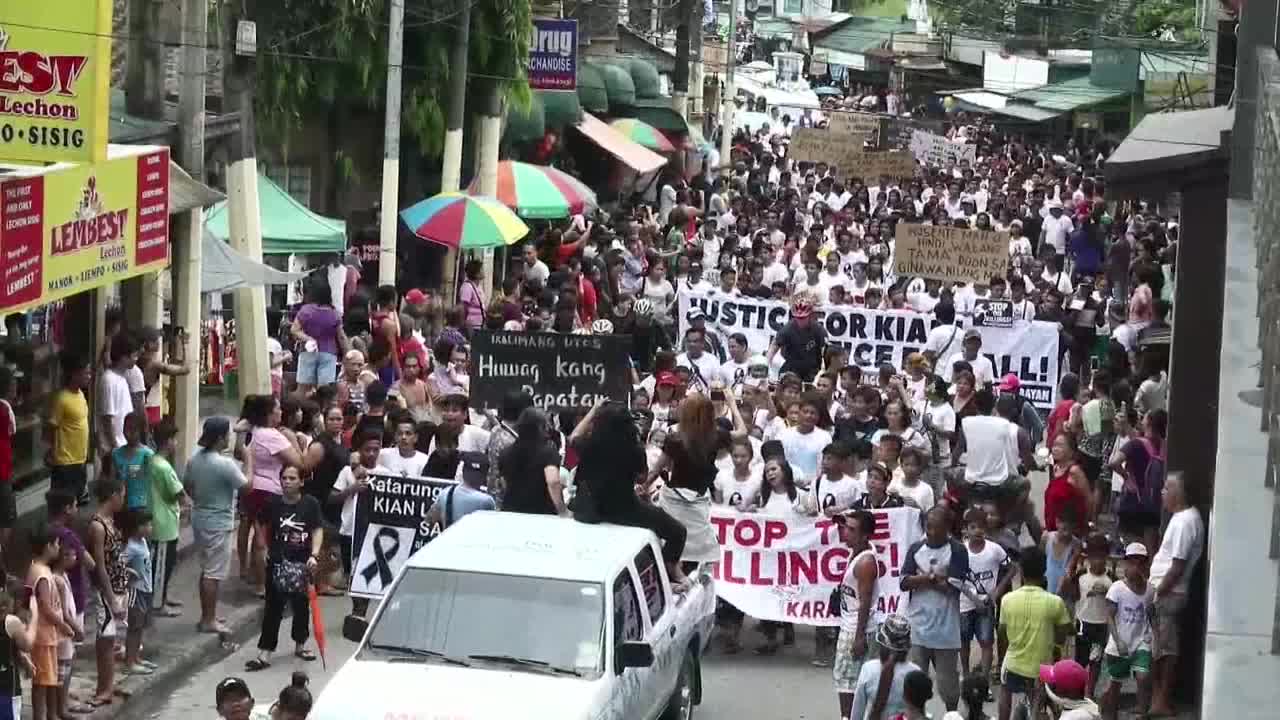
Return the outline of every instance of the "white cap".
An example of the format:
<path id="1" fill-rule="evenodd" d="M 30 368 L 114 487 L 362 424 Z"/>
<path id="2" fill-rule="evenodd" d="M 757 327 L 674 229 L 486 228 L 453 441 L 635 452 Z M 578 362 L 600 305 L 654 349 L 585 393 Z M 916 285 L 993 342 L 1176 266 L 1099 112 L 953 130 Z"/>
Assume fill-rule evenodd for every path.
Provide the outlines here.
<path id="1" fill-rule="evenodd" d="M 1127 545 L 1125 549 L 1125 557 L 1148 557 L 1148 551 L 1145 545 L 1139 542 L 1134 542 Z"/>

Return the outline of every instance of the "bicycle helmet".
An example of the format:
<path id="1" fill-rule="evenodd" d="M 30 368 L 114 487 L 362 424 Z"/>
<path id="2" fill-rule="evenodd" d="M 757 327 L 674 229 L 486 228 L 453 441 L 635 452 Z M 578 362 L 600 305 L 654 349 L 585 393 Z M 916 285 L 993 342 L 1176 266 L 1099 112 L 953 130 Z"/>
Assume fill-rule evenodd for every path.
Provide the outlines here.
<path id="1" fill-rule="evenodd" d="M 591 329 L 594 334 L 612 334 L 614 329 L 612 322 L 606 319 L 598 319 L 592 323 Z"/>
<path id="2" fill-rule="evenodd" d="M 650 317 L 653 313 L 653 308 L 652 301 L 645 298 L 640 298 L 634 304 L 634 310 L 637 316 L 644 317 Z"/>

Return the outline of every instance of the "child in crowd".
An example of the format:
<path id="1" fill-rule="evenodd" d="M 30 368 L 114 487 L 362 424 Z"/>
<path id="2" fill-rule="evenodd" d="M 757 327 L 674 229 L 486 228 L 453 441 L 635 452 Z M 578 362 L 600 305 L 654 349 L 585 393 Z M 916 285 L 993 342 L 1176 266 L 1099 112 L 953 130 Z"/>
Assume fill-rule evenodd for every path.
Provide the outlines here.
<path id="1" fill-rule="evenodd" d="M 14 585 L 0 590 L 0 614 L 3 618 L 4 633 L 0 633 L 0 718 L 16 720 L 22 716 L 22 674 L 35 675 L 30 655 L 36 640 L 37 599 L 33 595 L 22 613 L 28 619 L 24 622 L 16 607 L 15 599 L 23 590 L 15 581 Z"/>
<path id="2" fill-rule="evenodd" d="M 970 675 L 971 642 L 976 638 L 980 647 L 981 661 L 979 676 L 986 677 L 992 668 L 994 648 L 995 609 L 1008 586 L 1010 577 L 1008 555 L 997 543 L 987 541 L 988 517 L 981 508 L 974 507 L 966 511 L 964 519 L 966 526 L 970 574 L 969 585 L 960 597 L 960 620 L 962 648 L 960 658 L 962 675 Z"/>
<path id="3" fill-rule="evenodd" d="M 356 506 L 358 495 L 368 490 L 370 481 L 370 472 L 376 470 L 389 473 L 389 470 L 379 465 L 379 457 L 382 446 L 382 436 L 374 430 L 367 430 L 353 439 L 355 451 L 351 463 L 340 471 L 331 492 L 330 502 L 341 506 L 341 526 L 339 531 L 341 550 L 343 554 L 344 575 L 350 579 L 352 571 L 353 553 L 359 549 L 353 547 Z M 368 607 L 368 600 L 352 597 L 353 614 L 363 617 Z"/>
<path id="4" fill-rule="evenodd" d="M 153 571 L 152 558 L 148 541 L 152 533 L 152 515 L 145 508 L 128 510 L 123 516 L 121 522 L 121 531 L 127 540 L 124 552 L 124 560 L 130 580 L 130 590 L 127 605 L 127 625 L 125 647 L 125 672 L 130 675 L 152 675 L 156 665 L 140 658 L 142 635 L 149 621 L 153 589 Z"/>
<path id="5" fill-rule="evenodd" d="M 901 475 L 896 474 L 889 487 L 889 492 L 900 495 L 909 505 L 917 508 L 923 513 L 929 511 L 935 503 L 934 490 L 926 483 L 922 481 L 923 471 L 927 464 L 927 458 L 923 450 L 915 447 L 904 447 L 900 454 L 899 468 Z"/>
<path id="6" fill-rule="evenodd" d="M 58 702 L 59 690 L 57 649 L 61 638 L 73 636 L 73 629 L 66 623 L 62 600 L 51 566 L 56 563 L 61 554 L 61 547 L 57 537 L 45 526 L 32 531 L 30 541 L 32 560 L 27 576 L 27 587 L 36 599 L 36 614 L 32 621 L 35 626 L 34 642 L 31 647 L 33 720 L 55 720 L 60 717 Z"/>
<path id="7" fill-rule="evenodd" d="M 1046 590 L 1067 600 L 1074 593 L 1068 592 L 1068 585 L 1071 580 L 1068 576 L 1068 570 L 1076 553 L 1080 549 L 1081 541 L 1076 535 L 1081 520 L 1073 507 L 1068 506 L 1063 508 L 1058 520 L 1057 530 L 1046 532 L 1042 539 L 1046 560 Z M 1068 610 L 1072 608 L 1068 600 Z"/>
<path id="8" fill-rule="evenodd" d="M 145 415 L 135 411 L 126 416 L 123 425 L 123 432 L 126 442 L 124 446 L 112 450 L 107 471 L 124 485 L 126 494 L 126 509 L 148 508 L 150 500 L 150 491 L 145 470 L 155 451 L 143 444 L 143 437 L 147 426 Z"/>
<path id="9" fill-rule="evenodd" d="M 1122 683 L 1132 674 L 1136 679 L 1138 694 L 1138 712 L 1144 715 L 1150 701 L 1150 684 L 1148 680 L 1152 661 L 1151 645 L 1152 635 L 1150 616 L 1154 606 L 1154 590 L 1146 581 L 1148 552 L 1142 543 L 1131 543 L 1126 548 L 1123 580 L 1112 584 L 1105 595 L 1109 611 L 1109 639 L 1107 643 L 1105 667 L 1109 681 L 1103 699 L 1104 716 L 1113 720 L 1118 717 L 1118 701 Z"/>
<path id="10" fill-rule="evenodd" d="M 64 620 L 72 631 L 72 635 L 60 638 L 57 650 L 59 686 L 57 717 L 66 718 L 68 713 L 83 714 L 93 711 L 91 707 L 71 701 L 70 688 L 75 650 L 75 644 L 84 639 L 83 615 L 76 601 L 68 575 L 69 569 L 78 567 L 79 558 L 78 553 L 84 551 L 60 541 L 60 554 L 51 567 L 62 603 Z"/>
<path id="11" fill-rule="evenodd" d="M 1087 538 L 1084 551 L 1086 558 L 1084 568 L 1077 575 L 1078 598 L 1076 607 L 1077 633 L 1075 640 L 1075 661 L 1090 671 L 1090 681 L 1087 695 L 1092 695 L 1098 680 L 1104 648 L 1108 641 L 1110 610 L 1107 599 L 1108 593 L 1114 581 L 1107 568 L 1109 542 L 1104 534 L 1096 531 Z"/>
<path id="12" fill-rule="evenodd" d="M 172 464 L 176 451 L 177 426 L 172 418 L 165 418 L 154 427 L 153 435 L 157 451 L 147 466 L 147 476 L 150 489 L 149 508 L 152 515 L 152 533 L 150 544 L 155 572 L 153 587 L 154 610 L 162 617 L 176 617 L 180 615 L 181 603 L 168 599 L 168 587 L 177 559 L 181 506 L 190 502 Z"/>

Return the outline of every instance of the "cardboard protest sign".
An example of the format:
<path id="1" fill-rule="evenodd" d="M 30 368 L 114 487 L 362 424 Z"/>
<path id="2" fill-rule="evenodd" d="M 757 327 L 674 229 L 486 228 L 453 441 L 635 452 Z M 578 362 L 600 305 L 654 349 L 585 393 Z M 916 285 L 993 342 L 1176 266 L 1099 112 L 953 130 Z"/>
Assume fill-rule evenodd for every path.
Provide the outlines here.
<path id="1" fill-rule="evenodd" d="M 1013 324 L 1013 306 L 1012 301 L 1005 299 L 986 299 L 976 301 L 973 317 L 973 325 L 981 327 L 991 327 L 1010 328 Z"/>
<path id="2" fill-rule="evenodd" d="M 631 336 L 479 331 L 473 337 L 471 376 L 472 403 L 485 408 L 499 408 L 505 394 L 512 389 L 522 389 L 532 394 L 536 407 L 547 409 L 593 405 L 600 397 L 625 402 L 631 387 L 629 357 Z"/>
<path id="3" fill-rule="evenodd" d="M 875 152 L 863 152 L 849 157 L 838 166 L 840 177 L 862 179 L 865 184 L 872 184 L 882 176 L 898 179 L 912 178 L 919 167 L 910 153 L 897 151 L 877 151 Z"/>
<path id="4" fill-rule="evenodd" d="M 725 506 L 712 506 L 711 523 L 718 536 L 723 558 L 714 570 L 718 597 L 756 619 L 829 627 L 838 626 L 841 618 L 829 614 L 829 599 L 843 577 L 850 557 L 849 548 L 840 542 L 837 526 L 827 517 L 781 516 L 739 512 Z M 922 537 L 918 510 L 912 507 L 872 511 L 876 522 L 871 541 L 879 565 L 877 613 L 884 614 L 905 613 L 908 597 L 900 588 L 901 570 L 910 546 Z"/>
<path id="5" fill-rule="evenodd" d="M 999 233 L 942 226 L 898 222 L 895 233 L 895 270 L 899 275 L 914 276 L 943 281 L 987 284 L 993 276 L 1005 274 L 1008 264 L 1008 235 Z"/>
<path id="6" fill-rule="evenodd" d="M 863 153 L 862 139 L 845 134 L 833 133 L 827 130 L 812 128 L 798 128 L 793 131 L 787 154 L 794 162 L 826 163 L 832 165 L 843 166 L 851 162 L 850 158 Z"/>
<path id="7" fill-rule="evenodd" d="M 354 533 L 352 539 L 353 557 L 350 593 L 353 597 L 380 598 L 390 586 L 412 554 L 441 532 L 440 524 L 428 524 L 425 518 L 438 496 L 457 484 L 454 480 L 395 475 L 388 473 L 371 472 L 369 489 L 357 495 Z"/>
<path id="8" fill-rule="evenodd" d="M 943 136 L 921 130 L 913 130 L 911 135 L 910 148 L 912 153 L 919 162 L 930 165 L 944 166 L 949 163 L 958 165 L 963 160 L 972 165 L 976 158 L 976 145 L 965 143 L 952 142 Z"/>
<path id="9" fill-rule="evenodd" d="M 854 136 L 878 144 L 883 118 L 877 114 L 848 111 L 834 111 L 829 114 L 830 121 L 828 127 L 829 133 Z"/>
<path id="10" fill-rule="evenodd" d="M 883 362 L 900 368 L 906 355 L 923 350 L 930 330 L 939 324 L 932 314 L 889 310 L 869 310 L 863 307 L 820 304 L 815 308 L 814 321 L 825 329 L 829 344 L 847 349 L 850 363 L 871 371 Z M 1045 412 L 1053 410 L 1060 370 L 1059 329 L 1057 322 L 1025 321 L 1008 328 L 978 327 L 983 339 L 982 351 L 991 361 L 998 377 L 1011 373 L 1016 374 L 1021 382 L 1021 394 Z M 775 336 L 790 319 L 790 306 L 783 301 L 723 295 L 717 291 L 702 293 L 681 289 L 678 293 L 681 333 L 686 327 L 689 309 L 696 307 L 705 314 L 707 332 L 716 335 L 725 346 L 730 336 L 739 332 L 746 337 L 751 353 L 766 354 Z"/>

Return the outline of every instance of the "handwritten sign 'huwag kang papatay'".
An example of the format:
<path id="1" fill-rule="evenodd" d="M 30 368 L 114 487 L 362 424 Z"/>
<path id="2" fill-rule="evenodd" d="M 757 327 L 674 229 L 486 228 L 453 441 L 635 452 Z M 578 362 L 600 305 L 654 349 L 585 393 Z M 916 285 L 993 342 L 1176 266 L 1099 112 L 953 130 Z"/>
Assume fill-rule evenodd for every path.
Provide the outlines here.
<path id="1" fill-rule="evenodd" d="M 915 276 L 943 281 L 987 284 L 993 276 L 1005 274 L 1008 262 L 1008 239 L 1006 234 L 944 226 L 911 224 L 899 222 L 895 234 L 895 269 L 900 276 Z"/>
<path id="2" fill-rule="evenodd" d="M 504 332 L 477 332 L 474 337 L 471 373 L 472 401 L 485 408 L 499 407 L 505 394 L 512 389 L 522 389 L 532 394 L 536 407 L 547 409 L 592 405 L 601 397 L 621 401 L 626 399 L 630 388 L 630 366 L 628 360 L 631 343 L 629 336 Z"/>

